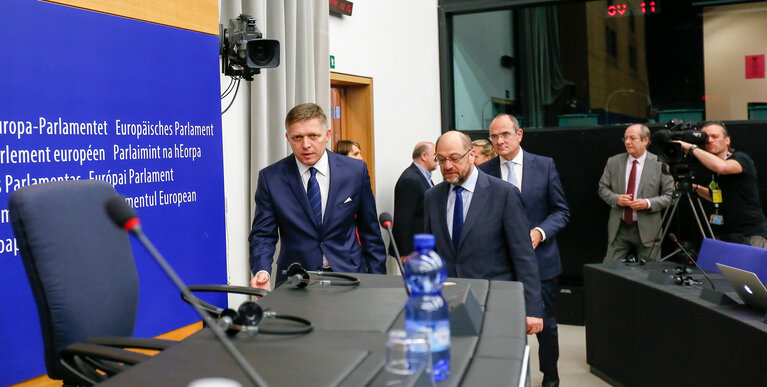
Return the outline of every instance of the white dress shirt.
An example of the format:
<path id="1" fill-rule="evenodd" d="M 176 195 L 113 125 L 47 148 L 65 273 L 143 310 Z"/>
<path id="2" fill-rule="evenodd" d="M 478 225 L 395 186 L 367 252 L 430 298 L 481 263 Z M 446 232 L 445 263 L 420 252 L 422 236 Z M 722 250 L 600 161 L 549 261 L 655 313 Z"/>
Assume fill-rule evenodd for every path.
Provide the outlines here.
<path id="1" fill-rule="evenodd" d="M 320 189 L 321 197 L 322 216 L 324 217 L 329 189 L 330 177 L 329 164 L 328 162 L 327 149 L 313 167 L 318 170 L 315 176 Z M 310 168 L 313 166 L 308 166 L 302 163 L 296 158 L 296 162 L 304 190 L 306 192 L 310 176 L 311 178 L 311 173 Z"/>

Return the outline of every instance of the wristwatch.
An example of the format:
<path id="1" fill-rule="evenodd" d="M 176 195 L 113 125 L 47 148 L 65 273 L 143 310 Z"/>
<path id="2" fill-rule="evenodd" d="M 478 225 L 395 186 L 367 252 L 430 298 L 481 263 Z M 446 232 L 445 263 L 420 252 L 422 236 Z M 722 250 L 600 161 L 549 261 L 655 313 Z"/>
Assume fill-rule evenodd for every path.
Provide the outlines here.
<path id="1" fill-rule="evenodd" d="M 693 150 L 699 148 L 699 147 L 700 146 L 692 144 L 694 145 L 691 145 L 689 149 L 688 148 L 688 153 L 691 154 Z"/>

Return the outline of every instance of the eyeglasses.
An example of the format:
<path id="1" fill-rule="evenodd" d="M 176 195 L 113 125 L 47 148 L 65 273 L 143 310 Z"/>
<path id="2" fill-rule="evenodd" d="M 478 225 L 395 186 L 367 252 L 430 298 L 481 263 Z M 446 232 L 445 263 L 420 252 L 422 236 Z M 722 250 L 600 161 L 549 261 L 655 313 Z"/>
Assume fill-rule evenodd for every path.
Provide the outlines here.
<path id="1" fill-rule="evenodd" d="M 460 156 L 452 156 L 448 158 L 443 157 L 439 156 L 435 157 L 435 161 L 440 165 L 445 165 L 446 162 L 449 161 L 453 164 L 456 164 L 467 155 L 467 154 L 473 150 L 473 148 L 468 150 L 462 155 Z"/>
<path id="2" fill-rule="evenodd" d="M 500 135 L 491 135 L 487 138 L 492 142 L 498 141 L 499 137 L 504 139 L 505 140 L 510 138 L 516 133 L 506 131 L 506 132 L 501 133 Z"/>
<path id="3" fill-rule="evenodd" d="M 641 138 L 637 136 L 630 136 L 628 137 L 624 137 L 622 138 L 622 142 L 626 142 L 627 140 L 632 142 L 636 142 L 641 140 Z"/>

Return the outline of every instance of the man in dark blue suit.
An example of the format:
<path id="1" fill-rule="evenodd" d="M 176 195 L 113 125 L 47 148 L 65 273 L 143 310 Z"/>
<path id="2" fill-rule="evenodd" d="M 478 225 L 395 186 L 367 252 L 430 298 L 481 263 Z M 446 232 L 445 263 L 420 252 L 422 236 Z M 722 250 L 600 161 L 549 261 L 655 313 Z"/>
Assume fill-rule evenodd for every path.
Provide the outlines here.
<path id="1" fill-rule="evenodd" d="M 445 181 L 426 191 L 424 202 L 425 216 L 425 232 L 434 234 L 436 241 L 436 250 L 445 261 L 448 276 L 463 278 L 478 278 L 492 280 L 521 281 L 524 286 L 527 330 L 528 334 L 536 333 L 542 329 L 542 305 L 538 268 L 528 231 L 528 223 L 519 192 L 508 184 L 478 170 L 473 163 L 475 155 L 469 138 L 463 133 L 453 131 L 443 134 L 437 141 L 437 159 Z"/>
<path id="2" fill-rule="evenodd" d="M 394 216 L 393 233 L 400 255 L 408 255 L 413 249 L 413 235 L 423 232 L 424 220 L 423 200 L 425 191 L 432 187 L 431 172 L 435 170 L 437 165 L 435 159 L 435 145 L 430 142 L 420 142 L 415 146 L 412 156 L 413 162 L 400 176 L 395 186 L 394 201 Z"/>
<path id="3" fill-rule="evenodd" d="M 544 386 L 557 386 L 559 382 L 557 364 L 559 355 L 558 336 L 556 321 L 555 296 L 558 290 L 557 279 L 562 271 L 556 235 L 569 221 L 569 209 L 553 159 L 522 151 L 520 144 L 524 133 L 515 117 L 503 113 L 494 119 L 489 127 L 490 139 L 498 156 L 480 165 L 480 169 L 490 175 L 509 182 L 521 191 L 522 200 L 525 205 L 531 241 L 537 258 L 541 282 L 541 289 L 544 306 L 544 328 L 538 335 L 540 368 L 544 375 Z"/>
<path id="4" fill-rule="evenodd" d="M 317 104 L 308 103 L 296 106 L 288 113 L 285 122 L 287 139 L 292 149 L 293 154 L 263 169 L 259 173 L 255 202 L 256 208 L 251 232 L 249 237 L 251 270 L 254 275 L 250 283 L 252 287 L 268 289 L 275 247 L 279 236 L 281 244 L 277 265 L 277 282 L 285 278 L 282 271 L 295 261 L 309 270 L 326 269 L 342 272 L 385 273 L 385 250 L 377 220 L 377 212 L 366 164 L 362 161 L 326 151 L 326 144 L 331 135 L 324 112 Z M 356 234 L 359 230 L 359 242 Z"/>

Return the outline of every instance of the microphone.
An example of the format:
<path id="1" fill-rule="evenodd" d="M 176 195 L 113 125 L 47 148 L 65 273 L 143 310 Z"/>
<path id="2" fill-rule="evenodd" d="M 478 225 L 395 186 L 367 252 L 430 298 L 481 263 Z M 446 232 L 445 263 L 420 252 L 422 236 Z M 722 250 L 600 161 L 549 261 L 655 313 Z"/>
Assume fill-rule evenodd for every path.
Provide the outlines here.
<path id="1" fill-rule="evenodd" d="M 713 282 L 706 273 L 697 263 L 682 245 L 678 240 L 674 233 L 668 233 L 667 238 L 675 243 L 678 247 L 688 258 L 700 271 L 709 282 L 713 290 L 716 290 L 715 286 Z"/>
<path id="2" fill-rule="evenodd" d="M 394 251 L 396 260 L 401 273 L 403 279 L 403 283 L 408 296 L 412 295 L 411 294 L 410 290 L 405 280 L 405 276 L 404 269 L 398 249 L 393 235 L 392 228 L 393 222 L 392 215 L 387 212 L 384 212 L 379 215 L 379 222 L 382 227 L 387 230 L 388 234 L 390 238 L 390 244 Z"/>
<path id="3" fill-rule="evenodd" d="M 242 355 L 225 335 L 218 324 L 209 316 L 199 303 L 199 299 L 192 294 L 187 287 L 142 231 L 135 209 L 129 206 L 122 196 L 116 194 L 106 201 L 106 211 L 113 222 L 119 227 L 136 236 L 184 296 L 192 305 L 221 343 L 224 348 L 236 362 L 255 386 L 267 386 L 266 382 L 256 372 Z"/>

